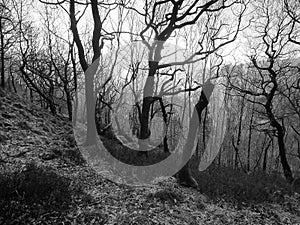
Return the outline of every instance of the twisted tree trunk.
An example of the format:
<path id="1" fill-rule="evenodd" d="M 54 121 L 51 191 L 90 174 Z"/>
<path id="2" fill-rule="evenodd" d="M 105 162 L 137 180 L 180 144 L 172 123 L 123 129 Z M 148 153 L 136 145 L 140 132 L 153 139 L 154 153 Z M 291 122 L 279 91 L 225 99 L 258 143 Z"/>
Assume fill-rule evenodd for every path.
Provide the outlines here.
<path id="1" fill-rule="evenodd" d="M 184 152 L 184 158 L 189 157 L 189 158 L 192 156 L 193 152 L 192 152 L 195 139 L 196 138 L 197 130 L 200 124 L 202 111 L 207 107 L 209 103 L 209 99 L 214 89 L 214 85 L 212 84 L 210 80 L 208 80 L 203 86 L 199 100 L 195 106 L 189 126 L 188 136 L 183 150 Z M 192 177 L 190 169 L 190 159 L 185 165 L 178 173 L 178 178 L 180 185 L 196 188 L 198 187 L 198 184 L 196 180 Z M 195 127 L 195 124 L 194 124 L 197 120 L 198 118 L 198 123 Z"/>

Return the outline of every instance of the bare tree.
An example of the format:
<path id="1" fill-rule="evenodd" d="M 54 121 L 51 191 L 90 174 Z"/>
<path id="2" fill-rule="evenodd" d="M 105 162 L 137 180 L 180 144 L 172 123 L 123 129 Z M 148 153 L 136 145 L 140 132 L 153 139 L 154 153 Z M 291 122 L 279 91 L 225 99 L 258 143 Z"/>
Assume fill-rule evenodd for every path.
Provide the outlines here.
<path id="1" fill-rule="evenodd" d="M 6 54 L 10 49 L 13 45 L 15 40 L 15 30 L 17 25 L 13 15 L 13 5 L 11 1 L 3 0 L 1 0 L 0 5 L 0 40 L 1 48 L 0 46 L 1 67 L 1 84 L 0 82 L 1 87 L 5 87 L 5 67 L 8 63 L 7 64 Z"/>
<path id="2" fill-rule="evenodd" d="M 296 51 L 291 45 L 288 37 L 288 33 L 292 24 L 291 20 L 282 11 L 283 4 L 279 1 L 258 1 L 253 4 L 256 14 L 256 23 L 254 23 L 256 39 L 257 42 L 252 42 L 251 47 L 251 54 L 250 58 L 252 66 L 245 70 L 231 75 L 231 83 L 233 88 L 244 94 L 248 101 L 256 104 L 262 109 L 261 112 L 268 120 L 270 126 L 275 129 L 281 163 L 286 180 L 291 183 L 293 180 L 292 172 L 287 159 L 287 148 L 285 142 L 286 129 L 284 121 L 286 114 L 280 109 L 281 105 L 278 101 L 278 97 L 283 87 L 283 81 L 289 72 L 289 66 L 293 60 L 293 55 Z M 247 83 L 247 88 L 242 87 L 237 83 L 241 81 Z M 240 78 L 234 81 L 235 74 Z"/>
<path id="3" fill-rule="evenodd" d="M 88 3 L 84 2 L 78 2 L 74 0 L 70 0 L 69 5 L 69 9 L 66 9 L 67 6 L 64 1 L 46 1 L 40 0 L 40 2 L 53 5 L 58 5 L 62 7 L 68 14 L 70 18 L 71 25 L 71 29 L 78 52 L 80 65 L 85 74 L 85 87 L 87 120 L 87 130 L 86 145 L 92 145 L 96 143 L 95 111 L 95 92 L 94 81 L 95 75 L 98 69 L 101 52 L 104 46 L 104 40 L 108 38 L 108 39 L 112 39 L 103 28 L 103 25 L 108 18 L 110 12 L 116 8 L 119 5 L 113 1 L 104 3 L 97 0 L 92 0 Z M 80 32 L 79 33 L 78 23 L 88 8 L 92 11 L 92 16 L 94 24 L 92 30 L 92 47 L 93 53 L 91 62 L 88 62 L 88 60 Z M 83 13 L 78 16 L 77 11 L 77 6 L 83 7 Z M 104 13 L 100 14 L 99 8 L 102 7 Z"/>
<path id="4" fill-rule="evenodd" d="M 213 0 L 203 3 L 200 1 L 192 1 L 186 2 L 182 0 L 176 1 L 167 0 L 163 1 L 146 1 L 144 5 L 144 13 L 136 12 L 140 15 L 144 17 L 145 27 L 140 33 L 143 42 L 149 50 L 148 59 L 148 74 L 143 93 L 143 101 L 141 113 L 141 130 L 140 139 L 145 140 L 150 136 L 149 127 L 149 117 L 150 107 L 154 100 L 154 77 L 160 70 L 193 63 L 201 61 L 224 46 L 232 42 L 236 39 L 238 33 L 242 28 L 241 23 L 246 4 L 244 4 L 239 1 L 223 1 Z M 165 43 L 169 40 L 171 36 L 181 31 L 186 27 L 195 25 L 199 23 L 206 25 L 198 37 L 198 48 L 188 56 L 185 61 L 175 62 L 162 62 L 165 57 L 163 50 Z M 226 13 L 226 9 L 230 9 L 235 8 L 237 12 L 234 14 L 237 22 L 234 28 L 227 30 L 224 28 L 229 25 L 222 21 L 219 17 L 215 17 L 214 14 Z M 208 93 L 202 93 L 199 102 L 194 111 L 198 111 L 199 116 L 208 103 L 209 97 L 212 90 L 207 85 Z M 180 177 L 185 184 L 189 186 L 197 186 L 196 182 L 191 176 L 187 164 L 180 173 Z M 206 36 L 209 36 L 210 45 L 204 44 Z M 214 20 L 214 24 L 210 23 Z M 152 38 L 145 38 L 149 36 Z M 192 138 L 193 134 L 188 140 Z"/>
<path id="5" fill-rule="evenodd" d="M 284 9 L 287 13 L 287 16 L 291 18 L 292 22 L 291 29 L 290 27 L 290 32 L 288 33 L 288 37 L 291 42 L 297 45 L 300 45 L 300 41 L 298 38 L 298 31 L 300 24 L 300 10 L 299 12 L 300 3 L 298 0 L 294 0 L 288 1 L 289 0 L 284 0 Z"/>
<path id="6" fill-rule="evenodd" d="M 62 37 L 58 34 L 57 27 L 55 27 L 55 17 L 53 17 L 53 12 L 51 18 L 47 15 L 52 12 L 46 7 L 45 20 L 46 30 L 49 48 L 49 52 L 50 58 L 54 68 L 55 74 L 57 77 L 57 81 L 62 93 L 64 93 L 61 99 L 66 102 L 68 115 L 70 122 L 72 119 L 72 108 L 73 100 L 77 86 L 77 65 L 76 60 L 74 54 L 74 43 L 69 32 L 64 32 L 68 35 L 67 39 Z M 65 27 L 66 27 L 70 24 L 68 22 Z"/>

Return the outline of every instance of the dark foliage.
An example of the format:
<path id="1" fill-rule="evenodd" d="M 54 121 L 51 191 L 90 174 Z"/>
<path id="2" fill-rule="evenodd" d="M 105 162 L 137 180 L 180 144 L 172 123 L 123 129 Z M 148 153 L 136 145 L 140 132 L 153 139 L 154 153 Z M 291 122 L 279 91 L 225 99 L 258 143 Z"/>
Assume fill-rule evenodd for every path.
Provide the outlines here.
<path id="1" fill-rule="evenodd" d="M 35 203 L 38 204 L 46 204 L 49 206 L 57 208 L 66 208 L 70 202 L 70 194 L 68 190 L 70 184 L 70 180 L 65 177 L 61 176 L 55 171 L 52 168 L 43 166 L 41 167 L 32 162 L 31 163 L 27 163 L 21 171 L 16 171 L 12 173 L 0 174 L 0 197 L 4 199 L 18 199 L 27 202 L 31 204 Z"/>
<path id="2" fill-rule="evenodd" d="M 231 168 L 221 167 L 213 164 L 206 170 L 200 173 L 197 169 L 197 160 L 192 160 L 192 171 L 199 184 L 201 191 L 212 199 L 216 200 L 225 199 L 228 201 L 239 204 L 264 203 L 281 203 L 285 194 L 291 194 L 291 187 L 282 176 L 274 174 L 266 174 L 262 172 L 256 172 L 251 174 L 247 174 L 242 171 L 238 171 Z"/>

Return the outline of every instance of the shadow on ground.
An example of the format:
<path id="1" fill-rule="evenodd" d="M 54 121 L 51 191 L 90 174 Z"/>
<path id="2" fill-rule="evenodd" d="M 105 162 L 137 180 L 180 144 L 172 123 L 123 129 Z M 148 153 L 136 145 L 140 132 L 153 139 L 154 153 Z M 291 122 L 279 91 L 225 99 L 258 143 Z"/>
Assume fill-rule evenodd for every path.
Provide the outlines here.
<path id="1" fill-rule="evenodd" d="M 198 182 L 200 190 L 210 198 L 214 200 L 225 199 L 228 201 L 235 203 L 249 204 L 266 203 L 280 203 L 284 200 L 283 196 L 286 194 L 291 194 L 291 188 L 290 186 L 283 177 L 277 174 L 266 174 L 262 172 L 257 172 L 250 174 L 248 174 L 242 171 L 238 171 L 231 168 L 222 167 L 212 164 L 207 170 L 200 172 L 198 170 L 198 161 L 192 158 L 191 165 L 193 175 Z"/>
<path id="2" fill-rule="evenodd" d="M 83 191 L 80 185 L 72 185 L 71 179 L 61 175 L 52 168 L 35 164 L 30 162 L 17 169 L 0 173 L 0 224 L 26 224 L 31 223 L 35 218 L 39 222 L 52 220 L 50 219 L 55 217 L 55 220 L 60 220 L 64 217 L 66 217 L 69 211 L 75 203 L 74 200 L 77 196 L 81 198 L 90 199 L 91 197 Z M 13 217 L 15 221 L 11 221 Z"/>

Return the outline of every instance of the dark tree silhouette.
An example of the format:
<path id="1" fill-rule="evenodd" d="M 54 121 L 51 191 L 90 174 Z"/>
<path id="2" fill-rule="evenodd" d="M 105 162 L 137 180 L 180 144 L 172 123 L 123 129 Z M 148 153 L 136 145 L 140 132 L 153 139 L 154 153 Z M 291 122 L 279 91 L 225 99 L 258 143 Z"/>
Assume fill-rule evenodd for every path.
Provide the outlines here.
<path id="1" fill-rule="evenodd" d="M 139 33 L 142 40 L 148 49 L 149 53 L 148 68 L 148 74 L 143 93 L 143 99 L 140 123 L 141 129 L 140 136 L 140 140 L 144 140 L 150 137 L 149 126 L 149 118 L 150 108 L 154 101 L 154 78 L 158 71 L 163 69 L 197 62 L 204 59 L 224 46 L 232 42 L 236 39 L 238 33 L 242 28 L 241 23 L 243 14 L 247 4 L 239 1 L 227 1 L 211 0 L 204 3 L 196 0 L 188 3 L 182 0 L 177 1 L 167 0 L 162 1 L 146 1 L 144 6 L 145 12 L 139 14 L 144 16 L 145 24 L 145 28 Z M 193 52 L 186 60 L 179 62 L 161 63 L 163 56 L 163 51 L 166 41 L 175 33 L 186 27 L 194 25 L 200 21 L 208 26 L 210 19 L 214 18 L 214 14 L 221 13 L 225 10 L 232 7 L 237 7 L 241 5 L 240 11 L 235 16 L 237 22 L 234 30 L 228 31 L 224 30 L 225 34 L 221 32 L 226 24 L 217 20 L 213 27 L 209 27 L 201 34 L 199 34 L 198 49 Z M 187 185 L 192 186 L 196 185 L 190 174 L 187 164 L 181 171 L 179 176 Z M 201 94 L 200 101 L 197 107 L 202 110 L 207 106 L 208 102 L 203 104 L 205 96 Z M 206 36 L 210 36 L 211 45 L 207 48 L 204 47 L 202 42 Z M 148 41 L 145 36 L 153 33 L 153 42 Z"/>

